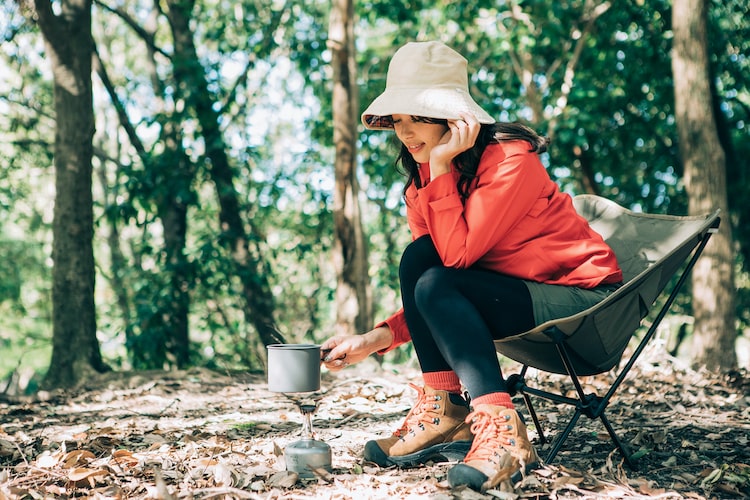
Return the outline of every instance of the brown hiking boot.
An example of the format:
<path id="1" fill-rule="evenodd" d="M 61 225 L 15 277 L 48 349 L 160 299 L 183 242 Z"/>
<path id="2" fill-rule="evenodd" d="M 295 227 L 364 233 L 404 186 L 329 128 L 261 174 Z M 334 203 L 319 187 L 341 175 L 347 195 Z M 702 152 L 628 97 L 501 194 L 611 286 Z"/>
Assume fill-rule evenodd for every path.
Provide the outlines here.
<path id="1" fill-rule="evenodd" d="M 466 485 L 477 491 L 483 491 L 511 478 L 514 474 L 523 468 L 524 472 L 538 463 L 539 459 L 528 438 L 526 427 L 515 410 L 493 405 L 477 405 L 474 411 L 466 420 L 472 422 L 471 430 L 474 435 L 473 446 L 464 459 L 463 463 L 458 464 L 449 471 L 448 478 L 451 487 Z"/>
<path id="2" fill-rule="evenodd" d="M 414 384 L 410 384 L 418 393 L 418 399 L 400 428 L 387 438 L 367 442 L 364 451 L 364 458 L 383 467 L 395 465 L 402 467 L 412 467 L 431 461 L 457 461 L 463 458 L 471 446 L 472 434 L 466 419 L 469 413 L 468 403 L 459 404 L 451 400 L 449 393 L 425 386 L 424 390 Z"/>

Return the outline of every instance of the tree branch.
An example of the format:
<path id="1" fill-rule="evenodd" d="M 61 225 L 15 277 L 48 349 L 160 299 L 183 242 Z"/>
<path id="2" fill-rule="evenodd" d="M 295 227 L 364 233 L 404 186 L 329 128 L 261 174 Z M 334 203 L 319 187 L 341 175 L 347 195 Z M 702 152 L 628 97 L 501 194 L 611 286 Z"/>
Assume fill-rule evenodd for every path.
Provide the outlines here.
<path id="1" fill-rule="evenodd" d="M 116 91 L 100 58 L 95 44 L 93 50 L 93 64 L 96 72 L 103 84 L 117 113 L 120 124 L 126 132 L 131 143 L 136 150 L 143 163 L 147 163 L 147 155 L 145 147 L 136 132 L 134 127 L 130 121 L 124 106 L 117 95 Z"/>
<path id="2" fill-rule="evenodd" d="M 94 3 L 101 8 L 114 14 L 122 20 L 128 26 L 145 42 L 149 49 L 156 53 L 158 53 L 169 59 L 173 57 L 155 44 L 155 35 L 146 30 L 131 16 L 123 9 L 119 7 L 112 7 L 99 0 L 94 0 Z M 42 0 L 34 0 L 37 2 L 44 1 Z"/>

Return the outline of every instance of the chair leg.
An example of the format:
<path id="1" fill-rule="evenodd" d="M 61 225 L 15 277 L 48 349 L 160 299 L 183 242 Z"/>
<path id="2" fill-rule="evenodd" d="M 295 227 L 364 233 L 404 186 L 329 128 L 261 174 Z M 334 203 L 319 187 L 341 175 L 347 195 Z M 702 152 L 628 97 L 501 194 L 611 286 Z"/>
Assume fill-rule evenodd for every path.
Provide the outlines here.
<path id="1" fill-rule="evenodd" d="M 544 433 L 536 412 L 533 406 L 529 395 L 524 392 L 521 393 L 528 411 L 537 430 L 539 437 L 540 444 L 544 445 L 548 442 L 546 437 Z"/>
<path id="2" fill-rule="evenodd" d="M 604 413 L 600 413 L 599 418 L 606 429 L 610 437 L 613 441 L 623 457 L 628 467 L 633 470 L 637 470 L 637 462 L 633 458 L 628 448 L 622 440 L 618 436 Z"/>
<path id="3" fill-rule="evenodd" d="M 579 420 L 582 414 L 591 419 L 600 419 L 616 447 L 622 455 L 628 467 L 634 470 L 637 469 L 637 465 L 626 445 L 618 436 L 605 414 L 610 400 L 624 378 L 620 378 L 613 384 L 605 397 L 599 397 L 594 394 L 586 394 L 563 342 L 558 341 L 556 345 L 560 356 L 568 372 L 568 376 L 576 391 L 578 399 L 569 398 L 542 390 L 530 388 L 525 383 L 526 365 L 520 374 L 512 375 L 508 378 L 509 390 L 511 394 L 521 393 L 526 406 L 539 433 L 541 445 L 548 443 L 544 434 L 538 416 L 529 397 L 529 393 L 557 402 L 575 406 L 575 411 L 564 430 L 555 438 L 552 446 L 544 462 L 549 464 L 553 461 Z"/>
<path id="4" fill-rule="evenodd" d="M 553 445 L 544 462 L 548 464 L 553 461 L 559 451 L 578 421 L 582 413 L 580 409 L 577 409 L 566 427 L 562 432 L 555 440 Z"/>
<path id="5" fill-rule="evenodd" d="M 523 398 L 526 407 L 530 415 L 539 435 L 539 440 L 542 445 L 547 443 L 548 441 L 544 433 L 536 411 L 529 396 L 524 390 L 528 389 L 525 382 L 525 376 L 528 366 L 524 365 L 519 373 L 510 375 L 506 381 L 509 392 L 511 396 L 515 396 L 519 392 Z"/>
<path id="6" fill-rule="evenodd" d="M 598 417 L 604 426 L 613 442 L 623 457 L 627 466 L 633 470 L 637 470 L 638 466 L 626 444 L 620 439 L 603 411 Z M 555 439 L 553 445 L 545 459 L 545 463 L 551 464 L 576 425 L 579 419 L 584 412 L 581 408 L 577 408 L 564 430 Z M 525 399 L 527 397 L 524 393 Z"/>
<path id="7" fill-rule="evenodd" d="M 605 415 L 605 411 L 612 397 L 621 384 L 638 355 L 653 334 L 650 330 L 648 335 L 643 339 L 625 369 L 621 371 L 620 375 L 610 387 L 606 395 L 601 398 L 593 394 L 586 395 L 584 391 L 564 343 L 558 339 L 557 346 L 558 351 L 579 397 L 576 413 L 561 437 L 556 443 L 548 459 L 548 463 L 554 457 L 582 413 L 592 419 L 599 418 L 616 446 L 624 458 L 629 468 L 633 469 L 637 468 L 627 447 L 617 435 L 613 427 Z M 652 326 L 653 331 L 656 328 Z"/>

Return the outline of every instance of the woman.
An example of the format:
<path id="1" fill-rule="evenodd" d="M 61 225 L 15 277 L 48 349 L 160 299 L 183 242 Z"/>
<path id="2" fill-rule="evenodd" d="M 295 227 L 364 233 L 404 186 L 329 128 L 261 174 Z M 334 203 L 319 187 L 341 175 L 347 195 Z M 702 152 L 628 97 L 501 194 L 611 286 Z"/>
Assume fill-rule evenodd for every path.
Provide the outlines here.
<path id="1" fill-rule="evenodd" d="M 521 124 L 500 124 L 474 102 L 468 91 L 467 60 L 440 42 L 409 43 L 397 51 L 390 62 L 385 90 L 361 115 L 367 129 L 393 130 L 402 144 L 398 162 L 408 176 L 404 193 L 413 240 L 403 253 L 399 271 L 403 308 L 363 335 L 333 337 L 322 344 L 327 368 L 333 371 L 362 360 L 374 352 L 383 353 L 411 340 L 423 375 L 424 387 L 416 387 L 419 398 L 399 429 L 392 436 L 365 443 L 364 458 L 381 465 L 413 466 L 437 459 L 464 459 L 448 472 L 451 486 L 466 485 L 478 490 L 495 485 L 538 460 L 523 423 L 513 406 L 494 348 L 493 340 L 524 332 L 549 319 L 571 315 L 595 304 L 618 287 L 623 277 L 613 252 L 575 211 L 569 196 L 560 192 L 543 167 L 537 154 L 545 151 L 548 141 Z M 470 396 L 471 406 L 461 395 L 463 385 Z"/>

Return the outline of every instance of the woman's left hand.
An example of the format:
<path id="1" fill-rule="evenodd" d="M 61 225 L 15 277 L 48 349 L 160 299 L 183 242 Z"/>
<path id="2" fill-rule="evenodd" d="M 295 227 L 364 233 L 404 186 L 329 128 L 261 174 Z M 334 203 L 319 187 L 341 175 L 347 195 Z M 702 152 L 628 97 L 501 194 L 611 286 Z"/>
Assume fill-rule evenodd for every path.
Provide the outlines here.
<path id="1" fill-rule="evenodd" d="M 431 177 L 433 178 L 444 173 L 450 172 L 450 163 L 457 155 L 473 147 L 479 134 L 481 125 L 473 114 L 461 113 L 459 119 L 455 120 L 448 120 L 448 129 L 441 139 L 440 143 L 431 150 L 430 155 L 430 159 Z"/>

